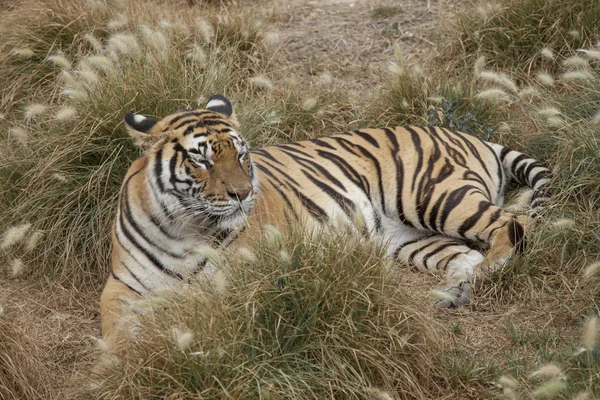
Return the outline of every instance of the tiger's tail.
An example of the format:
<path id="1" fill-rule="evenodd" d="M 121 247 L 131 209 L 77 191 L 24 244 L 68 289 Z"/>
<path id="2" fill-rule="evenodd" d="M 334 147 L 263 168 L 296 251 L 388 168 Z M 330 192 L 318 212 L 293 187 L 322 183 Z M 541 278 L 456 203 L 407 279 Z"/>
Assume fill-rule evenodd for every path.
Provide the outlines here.
<path id="1" fill-rule="evenodd" d="M 531 209 L 529 213 L 530 218 L 536 216 L 538 212 L 549 200 L 552 195 L 550 185 L 552 177 L 552 173 L 546 165 L 527 155 L 504 146 L 493 143 L 488 143 L 494 150 L 502 164 L 508 183 L 513 182 L 523 186 L 527 186 L 533 190 L 530 204 Z"/>

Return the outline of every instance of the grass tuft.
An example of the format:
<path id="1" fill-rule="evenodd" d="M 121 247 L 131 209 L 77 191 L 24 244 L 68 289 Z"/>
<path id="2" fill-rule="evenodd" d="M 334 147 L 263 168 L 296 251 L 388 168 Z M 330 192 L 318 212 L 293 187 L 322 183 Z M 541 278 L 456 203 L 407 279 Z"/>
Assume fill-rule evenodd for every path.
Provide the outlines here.
<path id="1" fill-rule="evenodd" d="M 311 236 L 299 231 L 284 237 L 279 231 L 271 230 L 268 236 L 259 240 L 251 251 L 258 258 L 254 263 L 247 259 L 220 264 L 229 282 L 229 290 L 224 294 L 207 287 L 191 288 L 184 294 L 173 293 L 158 303 L 163 312 L 151 311 L 140 317 L 141 330 L 134 343 L 120 356 L 121 364 L 110 370 L 104 378 L 105 385 L 93 394 L 97 398 L 109 394 L 127 397 L 137 394 L 153 397 L 166 395 L 185 396 L 195 392 L 206 398 L 216 398 L 226 395 L 235 398 L 284 397 L 292 393 L 298 398 L 322 398 L 330 395 L 348 398 L 398 398 L 431 397 L 440 389 L 432 382 L 426 384 L 425 376 L 439 376 L 433 358 L 443 344 L 434 321 L 418 311 L 424 299 L 412 293 L 398 275 L 388 273 L 382 259 L 370 245 L 351 240 L 352 245 L 344 246 L 349 240 L 348 233 L 315 233 Z M 189 331 L 175 331 L 175 339 L 163 330 L 174 325 L 188 327 Z"/>

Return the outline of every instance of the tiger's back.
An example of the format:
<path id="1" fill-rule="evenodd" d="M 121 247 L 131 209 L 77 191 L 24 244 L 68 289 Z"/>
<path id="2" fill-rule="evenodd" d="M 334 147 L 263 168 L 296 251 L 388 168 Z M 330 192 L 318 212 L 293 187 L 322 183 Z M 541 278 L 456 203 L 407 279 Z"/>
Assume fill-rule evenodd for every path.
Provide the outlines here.
<path id="1" fill-rule="evenodd" d="M 364 129 L 328 137 L 252 150 L 253 159 L 259 178 L 261 193 L 253 212 L 265 214 L 260 218 L 286 219 L 288 214 L 305 223 L 319 223 L 343 220 L 353 221 L 357 212 L 362 214 L 370 231 L 381 231 L 384 221 L 394 221 L 415 229 L 445 232 L 445 223 L 452 214 L 453 203 L 471 192 L 481 192 L 493 203 L 501 202 L 504 188 L 504 173 L 499 159 L 490 147 L 475 137 L 439 128 L 398 127 L 394 129 Z M 275 217 L 274 210 L 281 210 Z"/>

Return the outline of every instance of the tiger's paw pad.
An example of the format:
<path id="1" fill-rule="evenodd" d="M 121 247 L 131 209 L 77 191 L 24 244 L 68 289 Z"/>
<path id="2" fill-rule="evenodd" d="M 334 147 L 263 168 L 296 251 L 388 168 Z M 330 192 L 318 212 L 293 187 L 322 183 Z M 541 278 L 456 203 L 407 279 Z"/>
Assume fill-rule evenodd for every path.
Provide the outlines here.
<path id="1" fill-rule="evenodd" d="M 439 308 L 453 309 L 468 305 L 472 290 L 472 286 L 470 282 L 466 281 L 461 281 L 456 284 L 452 284 L 448 286 L 444 286 L 435 290 L 434 294 L 439 300 L 435 301 L 434 305 Z"/>

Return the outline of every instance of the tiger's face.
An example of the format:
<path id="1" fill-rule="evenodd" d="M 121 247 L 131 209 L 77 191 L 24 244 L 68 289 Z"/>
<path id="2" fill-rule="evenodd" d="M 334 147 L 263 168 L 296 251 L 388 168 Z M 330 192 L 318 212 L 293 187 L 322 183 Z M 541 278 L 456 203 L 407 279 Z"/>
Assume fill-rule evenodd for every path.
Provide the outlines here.
<path id="1" fill-rule="evenodd" d="M 250 211 L 254 203 L 257 187 L 256 179 L 248 146 L 237 130 L 237 122 L 233 116 L 230 102 L 226 98 L 217 95 L 210 98 L 205 109 L 181 110 L 160 120 L 156 120 L 139 115 L 126 114 L 125 121 L 137 145 L 148 150 L 149 167 L 153 178 L 150 183 L 155 193 L 174 196 L 184 209 L 186 215 L 195 215 L 210 222 L 226 222 L 236 220 Z"/>

